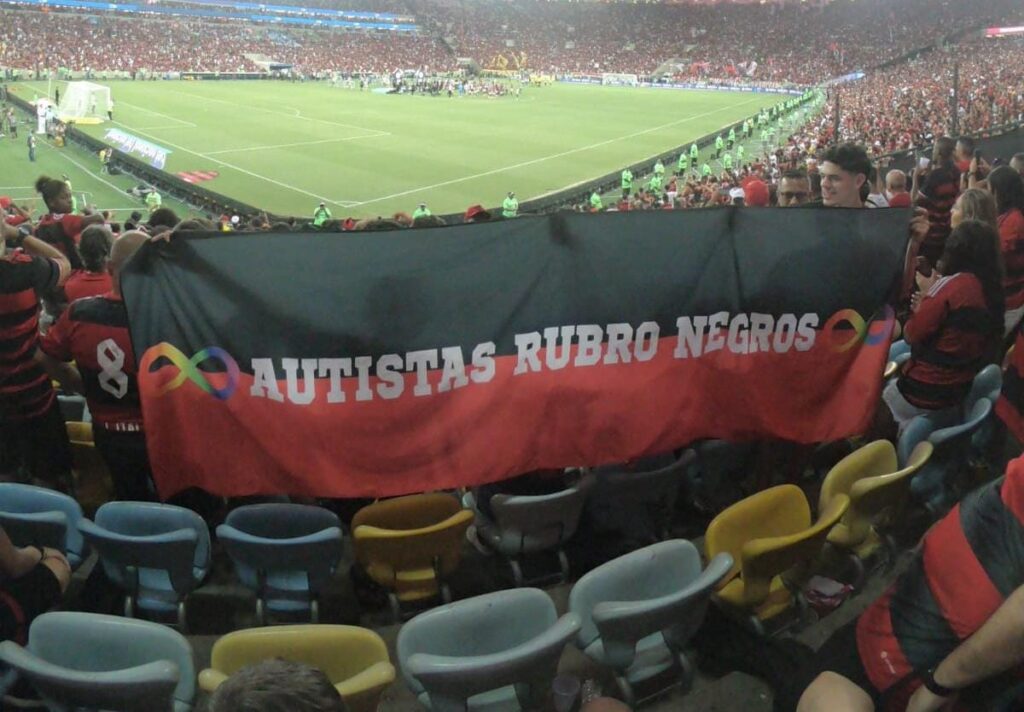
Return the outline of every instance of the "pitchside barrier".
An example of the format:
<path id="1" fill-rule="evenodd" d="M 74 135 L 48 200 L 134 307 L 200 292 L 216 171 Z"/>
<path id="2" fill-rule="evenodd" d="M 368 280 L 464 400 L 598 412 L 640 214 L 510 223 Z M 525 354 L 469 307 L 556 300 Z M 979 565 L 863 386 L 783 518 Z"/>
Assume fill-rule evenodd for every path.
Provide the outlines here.
<path id="1" fill-rule="evenodd" d="M 621 187 L 621 169 L 596 179 L 532 200 L 520 202 L 520 211 L 526 213 L 543 213 L 563 207 L 587 201 L 593 192 L 605 193 Z M 635 177 L 651 173 L 655 164 L 660 160 L 664 163 L 667 171 L 672 171 L 681 151 L 688 150 L 693 142 L 702 150 L 713 144 L 718 135 L 723 134 L 727 135 L 730 129 L 735 129 L 738 135 L 744 120 L 753 121 L 757 114 L 753 114 L 745 119 L 741 119 L 716 131 L 668 151 L 628 166 Z M 813 94 L 799 102 L 797 106 L 802 106 L 814 98 Z"/>
<path id="2" fill-rule="evenodd" d="M 219 215 L 225 211 L 242 216 L 259 215 L 260 209 L 224 195 L 187 182 L 172 174 L 160 171 L 71 126 L 66 133 L 66 139 L 77 143 L 95 155 L 108 146 L 115 150 L 112 165 L 151 185 L 163 194 L 173 197 L 204 211 Z M 520 214 L 537 214 L 549 212 L 586 201 L 595 190 L 603 194 L 620 187 L 621 170 L 539 198 L 520 202 Z M 1024 151 L 1024 122 L 1015 122 L 990 129 L 977 135 L 978 146 L 987 159 L 1000 155 L 1007 159 L 1015 153 Z M 631 165 L 630 169 L 637 177 L 652 172 L 654 165 L 660 158 L 668 168 L 674 163 L 681 150 L 690 148 L 688 143 L 673 150 Z M 891 155 L 891 167 L 911 171 L 915 163 L 915 151 L 903 151 Z M 728 133 L 729 128 L 741 129 L 743 120 L 695 140 L 701 150 L 713 144 L 719 133 Z M 8 92 L 10 103 L 34 117 L 34 109 L 28 102 L 13 92 Z M 450 224 L 462 223 L 462 213 L 455 213 L 441 216 Z M 271 215 L 272 220 L 290 220 L 288 216 Z M 308 215 L 296 218 L 300 222 L 309 222 Z M 496 207 L 491 209 L 492 214 L 499 215 L 501 211 Z M 926 151 L 930 156 L 930 147 Z"/>
<path id="3" fill-rule="evenodd" d="M 143 162 L 123 152 L 117 148 L 77 129 L 72 125 L 68 125 L 65 135 L 65 140 L 74 142 L 98 158 L 96 166 L 99 167 L 98 154 L 102 149 L 113 148 L 113 156 L 110 165 L 152 186 L 165 197 L 171 197 L 217 216 L 225 212 L 246 216 L 256 215 L 262 211 L 258 208 L 187 182 L 170 173 L 155 169 Z M 11 104 L 34 116 L 34 108 L 23 98 L 12 92 L 8 92 L 8 99 Z"/>

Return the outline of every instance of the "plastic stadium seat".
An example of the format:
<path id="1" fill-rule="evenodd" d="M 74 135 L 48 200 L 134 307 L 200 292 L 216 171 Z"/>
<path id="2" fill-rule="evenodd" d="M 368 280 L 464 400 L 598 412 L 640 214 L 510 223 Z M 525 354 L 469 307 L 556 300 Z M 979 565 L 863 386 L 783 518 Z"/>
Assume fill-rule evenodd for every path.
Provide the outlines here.
<path id="1" fill-rule="evenodd" d="M 459 566 L 462 555 L 465 532 L 473 518 L 472 512 L 463 508 L 453 496 L 441 493 L 433 493 L 394 498 L 373 503 L 358 511 L 351 522 L 356 560 L 371 579 L 389 591 L 389 601 L 396 619 L 400 617 L 402 603 L 421 601 L 439 596 L 444 603 L 452 599 L 445 579 Z"/>
<path id="2" fill-rule="evenodd" d="M 41 615 L 31 624 L 27 649 L 12 642 L 0 643 L 0 660 L 28 680 L 51 709 L 114 709 L 126 712 L 153 712 L 157 710 L 191 711 L 195 693 L 195 671 L 191 646 L 181 634 L 160 624 L 105 615 L 75 612 L 54 612 Z"/>
<path id="3" fill-rule="evenodd" d="M 222 637 L 213 645 L 211 667 L 199 673 L 199 686 L 209 694 L 237 670 L 264 660 L 278 658 L 305 664 L 323 671 L 342 696 L 349 712 L 375 712 L 384 689 L 395 680 L 395 668 L 391 663 L 385 643 L 375 632 L 357 626 L 335 625 L 289 625 L 236 631 Z"/>
<path id="4" fill-rule="evenodd" d="M 233 561 L 239 579 L 257 594 L 257 623 L 265 625 L 267 610 L 277 613 L 308 612 L 314 624 L 319 620 L 318 597 L 334 574 L 340 561 L 342 536 L 340 521 L 334 513 L 319 507 L 295 504 L 257 504 L 237 508 L 228 515 L 226 522 L 217 528 L 217 537 Z"/>
<path id="5" fill-rule="evenodd" d="M 176 613 L 178 626 L 185 629 L 185 598 L 207 575 L 210 565 L 210 538 L 206 523 L 194 511 L 171 505 L 143 502 L 109 502 L 96 511 L 95 523 L 85 519 L 80 526 L 83 536 L 98 552 L 107 576 L 126 591 L 125 614 L 131 618 L 137 610 L 151 615 L 166 616 Z"/>
<path id="6" fill-rule="evenodd" d="M 884 378 L 888 379 L 893 376 L 898 372 L 901 365 L 911 358 L 911 347 L 905 340 L 894 340 L 890 347 L 887 361 L 884 372 Z"/>
<path id="7" fill-rule="evenodd" d="M 927 431 L 927 439 L 935 448 L 929 463 L 911 481 L 911 494 L 914 499 L 925 506 L 935 516 L 942 514 L 957 501 L 968 483 L 972 439 L 992 412 L 993 404 L 988 398 L 981 398 L 974 403 L 964 422 L 952 426 L 932 429 L 934 423 L 929 420 L 930 416 L 920 416 L 911 421 L 904 433 L 904 438 L 917 437 Z M 901 437 L 901 449 L 905 447 Z"/>
<path id="8" fill-rule="evenodd" d="M 649 546 L 608 562 L 586 574 L 574 586 L 569 597 L 569 610 L 581 617 L 581 628 L 575 643 L 591 659 L 614 670 L 617 683 L 627 705 L 636 704 L 634 686 L 675 667 L 681 674 L 684 686 L 689 686 L 694 669 L 684 654 L 684 647 L 703 621 L 714 587 L 733 567 L 732 557 L 727 553 L 718 554 L 702 572 L 700 553 L 693 544 L 684 540 L 671 540 Z"/>
<path id="9" fill-rule="evenodd" d="M 14 483 L 0 483 L 0 524 L 15 544 L 20 546 L 33 545 L 51 547 L 64 553 L 73 569 L 78 569 L 88 556 L 89 552 L 78 526 L 84 515 L 78 502 L 65 494 L 46 488 Z"/>
<path id="10" fill-rule="evenodd" d="M 705 540 L 706 554 L 710 558 L 722 553 L 729 553 L 735 562 L 717 596 L 720 602 L 737 611 L 750 614 L 750 623 L 758 630 L 762 630 L 761 622 L 772 618 L 788 609 L 794 603 L 794 594 L 787 588 L 819 554 L 829 533 L 845 512 L 849 504 L 849 497 L 841 494 L 833 497 L 816 522 L 812 523 L 809 503 L 800 487 L 789 484 L 766 489 L 731 506 L 714 518 L 707 530 Z"/>
<path id="11" fill-rule="evenodd" d="M 893 522 L 903 509 L 910 488 L 911 478 L 928 462 L 934 448 L 930 442 L 918 443 L 904 469 L 899 469 L 895 448 L 890 441 L 880 440 L 868 444 L 845 457 L 832 468 L 824 479 L 819 495 L 819 511 L 824 511 L 834 497 L 841 494 L 849 497 L 850 505 L 840 521 L 829 532 L 827 541 L 837 549 L 849 554 L 857 569 L 857 586 L 862 582 L 864 574 L 863 561 L 873 554 L 883 543 L 879 529 Z M 894 547 L 889 544 L 889 551 L 894 554 Z"/>
<path id="12" fill-rule="evenodd" d="M 666 457 L 650 458 L 634 463 L 601 467 L 593 470 L 595 481 L 587 502 L 587 510 L 601 526 L 625 532 L 634 532 L 641 541 L 649 543 L 670 538 L 671 525 L 680 489 L 684 483 L 688 470 L 696 461 L 696 451 L 686 450 L 678 460 L 671 453 Z"/>
<path id="13" fill-rule="evenodd" d="M 721 440 L 705 440 L 693 446 L 697 456 L 693 491 L 704 506 L 716 512 L 740 498 L 740 482 L 749 475 L 756 444 L 732 442 Z"/>
<path id="14" fill-rule="evenodd" d="M 521 561 L 525 555 L 542 551 L 555 550 L 558 556 L 563 581 L 569 577 L 569 563 L 562 546 L 576 533 L 589 490 L 594 482 L 594 475 L 586 475 L 578 482 L 559 492 L 533 496 L 497 494 L 490 498 L 490 507 L 495 516 L 495 521 L 488 520 L 481 512 L 477 512 L 477 533 L 480 540 L 507 558 L 517 587 L 524 584 Z M 463 503 L 470 508 L 475 508 L 475 499 L 470 492 L 463 497 Z"/>
<path id="15" fill-rule="evenodd" d="M 990 364 L 981 370 L 975 377 L 970 391 L 964 402 L 963 413 L 970 413 L 977 401 L 981 398 L 987 398 L 993 405 L 993 409 L 1000 396 L 1002 385 L 1002 371 L 998 365 Z M 993 463 L 999 459 L 998 451 L 1001 445 L 999 437 L 1000 425 L 996 422 L 996 418 L 990 416 L 982 424 L 972 437 L 972 458 L 978 462 Z"/>
<path id="16" fill-rule="evenodd" d="M 552 600 L 540 589 L 522 588 L 499 591 L 446 605 L 421 614 L 404 625 L 398 634 L 397 653 L 404 680 L 421 704 L 435 712 L 453 712 L 497 706 L 504 708 L 516 705 L 525 711 L 542 708 L 564 648 L 580 629 L 579 615 L 570 612 L 558 619 Z"/>
<path id="17" fill-rule="evenodd" d="M 978 373 L 973 380 L 971 388 L 964 402 L 963 413 L 970 413 L 977 401 L 981 398 L 988 398 L 993 404 L 998 400 L 1002 387 L 1002 373 L 999 366 L 995 364 L 989 364 Z"/>

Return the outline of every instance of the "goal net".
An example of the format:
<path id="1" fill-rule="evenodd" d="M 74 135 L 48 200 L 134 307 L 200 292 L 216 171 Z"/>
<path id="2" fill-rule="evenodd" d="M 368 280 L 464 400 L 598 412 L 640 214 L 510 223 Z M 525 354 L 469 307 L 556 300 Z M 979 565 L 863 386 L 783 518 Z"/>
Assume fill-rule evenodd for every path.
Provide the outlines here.
<path id="1" fill-rule="evenodd" d="M 111 93 L 108 87 L 84 81 L 69 82 L 58 106 L 58 114 L 63 121 L 73 121 L 77 123 L 100 123 L 106 120 L 108 111 L 111 107 Z"/>
<path id="2" fill-rule="evenodd" d="M 602 84 L 607 85 L 623 85 L 636 86 L 639 82 L 639 77 L 635 74 L 611 73 L 604 73 L 602 76 Z"/>

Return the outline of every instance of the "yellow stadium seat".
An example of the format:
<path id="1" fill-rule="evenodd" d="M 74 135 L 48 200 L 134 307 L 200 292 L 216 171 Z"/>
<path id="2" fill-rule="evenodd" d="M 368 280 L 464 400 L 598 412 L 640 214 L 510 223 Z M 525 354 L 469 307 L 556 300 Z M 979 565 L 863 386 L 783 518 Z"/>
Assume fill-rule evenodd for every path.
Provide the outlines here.
<path id="1" fill-rule="evenodd" d="M 92 445 L 94 442 L 92 424 L 91 422 L 81 422 L 74 421 L 65 423 L 69 439 L 73 445 L 78 444 L 85 444 Z"/>
<path id="2" fill-rule="evenodd" d="M 210 694 L 232 674 L 241 668 L 264 660 L 279 658 L 308 665 L 322 671 L 335 686 L 343 698 L 349 712 L 375 712 L 384 689 L 394 681 L 396 672 L 390 661 L 385 642 L 374 632 L 360 627 L 341 625 L 288 625 L 242 630 L 230 633 L 217 640 L 212 650 L 211 667 L 202 671 L 198 679 L 201 689 Z"/>
<path id="3" fill-rule="evenodd" d="M 931 457 L 933 445 L 926 440 L 915 447 L 905 468 L 899 469 L 896 449 L 890 441 L 878 440 L 862 447 L 844 458 L 831 469 L 824 479 L 819 498 L 819 511 L 824 511 L 835 496 L 849 496 L 849 507 L 840 521 L 830 531 L 827 540 L 833 547 L 851 555 L 857 568 L 858 582 L 863 576 L 863 561 L 875 552 L 883 542 L 878 529 L 892 522 L 903 509 L 909 490 L 911 478 Z"/>
<path id="4" fill-rule="evenodd" d="M 433 493 L 401 497 L 377 502 L 358 511 L 351 522 L 356 561 L 373 581 L 388 590 L 393 613 L 398 617 L 401 603 L 417 601 L 439 596 L 445 603 L 451 600 L 445 580 L 459 565 L 462 554 L 465 531 L 473 520 L 473 511 L 463 508 L 458 500 L 449 494 Z"/>
<path id="5" fill-rule="evenodd" d="M 709 559 L 720 553 L 730 553 L 735 563 L 729 574 L 725 577 L 716 595 L 718 601 L 728 607 L 751 616 L 755 626 L 782 613 L 793 605 L 795 599 L 787 585 L 795 585 L 804 571 L 819 553 L 829 532 L 847 509 L 850 500 L 844 495 L 836 495 L 816 522 L 812 523 L 809 503 L 800 487 L 788 484 L 767 489 L 738 502 L 721 512 L 709 525 L 705 539 L 706 554 Z"/>

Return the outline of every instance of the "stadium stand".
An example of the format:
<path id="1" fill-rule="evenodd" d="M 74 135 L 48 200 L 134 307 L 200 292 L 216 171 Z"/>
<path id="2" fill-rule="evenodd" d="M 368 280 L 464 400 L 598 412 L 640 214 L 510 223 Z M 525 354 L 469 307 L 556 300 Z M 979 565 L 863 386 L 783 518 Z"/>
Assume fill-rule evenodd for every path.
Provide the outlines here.
<path id="1" fill-rule="evenodd" d="M 794 477 L 772 471 L 777 483 L 791 479 L 782 493 L 745 471 L 710 506 L 694 497 L 702 474 L 687 460 L 679 472 L 680 502 L 668 515 L 632 523 L 660 538 L 700 538 L 719 514 L 704 553 L 731 565 L 710 605 L 688 588 L 702 569 L 693 552 L 692 577 L 632 574 L 650 541 L 609 538 L 584 515 L 561 529 L 556 542 L 567 581 L 549 589 L 494 592 L 512 585 L 495 548 L 511 556 L 523 553 L 490 544 L 482 514 L 461 509 L 458 499 L 437 493 L 409 497 L 446 499 L 444 568 L 440 553 L 416 557 L 407 543 L 385 552 L 395 559 L 417 559 L 412 565 L 365 554 L 371 533 L 385 544 L 424 530 L 400 501 L 310 501 L 337 511 L 354 536 L 329 536 L 331 579 L 319 589 L 317 615 L 325 622 L 358 623 L 382 633 L 362 633 L 374 648 L 341 666 L 289 647 L 291 663 L 314 665 L 327 675 L 302 675 L 291 669 L 297 684 L 279 693 L 301 695 L 300 681 L 352 709 L 445 709 L 447 686 L 468 697 L 521 679 L 493 662 L 494 653 L 513 647 L 530 665 L 531 695 L 579 698 L 583 711 L 593 702 L 594 687 L 554 682 L 556 670 L 601 679 L 581 653 L 565 646 L 577 634 L 577 645 L 606 668 L 625 671 L 650 652 L 650 638 L 593 652 L 598 631 L 603 640 L 616 615 L 635 612 L 643 603 L 694 609 L 683 631 L 665 627 L 666 667 L 687 684 L 694 674 L 682 645 L 697 647 L 697 685 L 730 696 L 728 670 L 741 670 L 768 681 L 778 710 L 863 712 L 887 694 L 893 709 L 935 709 L 962 689 L 963 709 L 1007 711 L 1024 708 L 1021 683 L 995 674 L 1022 663 L 1019 641 L 1024 636 L 1023 462 L 1010 410 L 1022 411 L 1016 354 L 1005 350 L 998 246 L 1012 268 L 1024 233 L 1024 177 L 962 153 L 950 158 L 954 137 L 987 137 L 1024 123 L 1024 42 L 985 40 L 971 31 L 1024 20 L 1019 0 L 996 0 L 984 5 L 936 0 L 836 2 L 823 4 L 667 5 L 496 0 L 356 0 L 348 10 L 415 16 L 418 33 L 357 33 L 178 17 L 168 22 L 130 14 L 0 9 L 0 65 L 32 72 L 44 61 L 74 72 L 261 72 L 254 50 L 308 75 L 386 73 L 402 68 L 454 71 L 461 56 L 490 68 L 587 75 L 660 72 L 667 79 L 817 86 L 828 79 L 863 70 L 865 76 L 808 93 L 766 113 L 740 141 L 746 157 L 729 167 L 705 143 L 678 174 L 652 186 L 644 175 L 625 191 L 596 189 L 573 208 L 585 212 L 817 204 L 847 208 L 901 205 L 928 209 L 910 222 L 914 247 L 939 232 L 941 260 L 909 270 L 919 289 L 895 305 L 913 351 L 886 386 L 881 415 L 911 406 L 917 427 L 958 429 L 965 442 L 952 457 L 929 461 L 931 445 L 903 463 L 857 441 L 823 444 Z M 93 338 L 120 341 L 130 354 L 123 303 L 117 295 L 68 304 L 61 294 L 77 255 L 83 223 L 112 222 L 90 207 L 77 217 L 63 207 L 71 191 L 41 179 L 45 211 L 0 200 L 0 477 L 58 489 L 87 486 L 82 470 L 72 477 L 58 401 L 48 376 L 70 391 L 79 372 L 96 379 L 83 358 L 71 372 L 71 317 L 83 323 L 92 315 Z M 88 626 L 92 616 L 74 610 L 136 613 L 125 603 L 145 585 L 131 563 L 115 576 L 94 555 L 27 535 L 31 527 L 0 529 L 0 658 L 34 670 L 51 608 L 62 605 L 65 625 Z M 231 574 L 225 539 L 207 548 L 204 536 L 175 530 L 172 544 L 204 543 L 202 566 L 185 565 L 189 585 L 173 592 L 182 627 L 201 634 L 189 642 L 198 651 L 215 636 L 261 624 L 247 589 L 261 589 L 268 573 Z M 148 470 L 139 404 L 121 409 L 98 408 L 91 389 L 98 455 L 109 461 L 116 484 Z M 86 690 L 97 672 L 106 672 L 105 696 L 153 659 L 146 645 L 120 641 L 109 655 L 85 655 L 51 670 L 48 684 Z M 283 222 L 261 213 L 180 219 L 167 207 L 154 212 L 143 228 L 163 240 L 193 233 L 313 229 L 302 221 Z M 856 566 L 856 582 L 869 581 L 850 605 L 830 613 L 851 591 L 810 577 L 815 573 L 843 580 L 826 542 L 864 543 L 871 533 L 871 556 L 902 556 L 901 567 Z M 631 604 L 595 600 L 582 623 L 564 604 L 582 569 L 625 570 Z M 867 503 L 866 484 L 892 483 L 909 469 L 942 466 L 941 491 L 927 506 L 893 494 Z M 404 212 L 385 219 L 330 219 L 316 227 L 325 232 L 401 230 L 415 223 Z M 871 462 L 830 501 L 827 486 L 819 502 L 822 475 L 839 462 Z M 148 237 L 110 225 L 116 235 L 109 269 L 114 275 Z M 234 503 L 196 493 L 177 502 L 201 511 L 213 530 Z M 191 707 L 195 669 L 192 662 L 159 672 L 156 684 L 189 689 L 181 710 Z M 902 396 L 912 376 L 957 401 L 951 410 Z M 235 633 L 246 662 L 281 656 L 277 642 Z M 200 688 L 245 688 L 216 652 Z M 993 219 L 965 221 L 958 195 L 970 183 Z M 549 494 L 518 491 L 536 472 L 487 486 L 520 501 L 551 499 Z M 309 643 L 359 631 L 331 626 L 278 629 Z M 940 201 L 919 184 L 933 186 L 918 157 L 927 150 L 943 171 Z M 0 669 L 0 695 L 34 697 L 27 671 L 20 682 Z M 798 639 L 760 638 L 779 618 L 795 615 Z M 499 212 L 476 205 L 448 222 L 498 220 Z M 774 496 L 796 503 L 762 507 L 797 523 L 779 529 L 771 514 L 750 515 Z M 40 514 L 65 535 L 78 519 L 54 510 Z M 786 550 L 785 566 L 756 568 L 757 553 Z M 268 523 L 269 539 L 301 538 L 282 518 Z M 392 592 L 415 590 L 406 602 L 422 617 L 391 625 L 406 613 Z M 749 620 L 758 636 L 735 622 L 736 611 L 768 606 Z M 280 0 L 297 6 L 338 9 L 334 0 Z M 475 640 L 452 634 L 472 611 Z M 751 444 L 754 459 L 769 459 L 777 443 Z M 897 433 L 879 419 L 864 442 Z M 843 178 L 864 174 L 864 188 L 835 187 Z M 813 624 L 801 615 L 811 600 L 824 620 Z M 1002 396 L 990 376 L 1005 356 Z M 382 508 L 403 521 L 362 521 Z M 652 703 L 652 709 L 679 709 L 679 696 Z M 446 218 L 418 215 L 416 225 L 444 226 Z M 848 540 L 851 522 L 861 520 L 864 539 Z M 867 522 L 866 508 L 885 509 L 886 519 Z M 804 642 L 828 638 L 818 656 Z M 997 311 L 999 329 L 978 327 Z M 130 359 L 122 374 L 134 383 L 136 365 Z M 141 500 L 154 494 L 148 482 L 138 482 Z M 960 271 L 936 281 L 955 258 Z M 906 171 L 891 182 L 885 174 L 900 165 Z M 37 447 L 28 452 L 15 441 L 27 438 Z"/>

